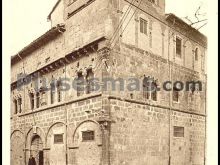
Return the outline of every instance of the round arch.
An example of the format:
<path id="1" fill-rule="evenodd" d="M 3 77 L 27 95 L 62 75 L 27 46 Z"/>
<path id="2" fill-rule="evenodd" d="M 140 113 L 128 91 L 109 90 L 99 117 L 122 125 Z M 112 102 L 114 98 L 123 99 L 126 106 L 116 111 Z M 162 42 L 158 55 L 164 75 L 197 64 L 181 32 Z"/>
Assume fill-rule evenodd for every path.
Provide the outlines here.
<path id="1" fill-rule="evenodd" d="M 61 124 L 65 126 L 66 124 L 63 122 L 56 122 L 54 123 L 49 127 L 45 137 L 45 143 L 47 147 L 47 144 L 48 136 L 53 127 L 59 124 Z"/>
<path id="2" fill-rule="evenodd" d="M 25 144 L 24 137 L 24 133 L 22 131 L 18 130 L 14 130 L 11 134 L 10 138 L 11 144 L 11 164 L 14 165 L 23 165 L 24 163 L 25 156 L 24 155 Z"/>
<path id="3" fill-rule="evenodd" d="M 71 153 L 74 159 L 73 160 L 72 158 L 73 162 L 69 162 L 77 165 L 79 165 L 82 163 L 86 165 L 95 164 L 99 164 L 101 163 L 102 153 L 102 129 L 100 125 L 97 121 L 91 120 L 84 120 L 76 126 L 73 132 L 72 137 L 72 145 L 77 149 L 72 150 Z"/>

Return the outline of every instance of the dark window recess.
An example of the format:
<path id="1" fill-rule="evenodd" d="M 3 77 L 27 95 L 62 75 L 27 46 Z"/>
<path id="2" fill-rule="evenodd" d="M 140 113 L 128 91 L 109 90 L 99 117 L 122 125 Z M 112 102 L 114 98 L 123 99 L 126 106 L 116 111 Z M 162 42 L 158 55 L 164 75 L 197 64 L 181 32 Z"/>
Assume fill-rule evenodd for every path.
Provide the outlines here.
<path id="1" fill-rule="evenodd" d="M 150 85 L 149 81 L 147 77 L 145 77 L 143 81 L 143 98 L 148 99 L 150 98 Z"/>
<path id="2" fill-rule="evenodd" d="M 40 106 L 40 93 L 38 91 L 36 94 L 36 108 L 39 108 Z"/>
<path id="3" fill-rule="evenodd" d="M 173 89 L 173 101 L 178 102 L 179 102 L 179 93 L 178 89 L 174 88 Z"/>
<path id="4" fill-rule="evenodd" d="M 92 84 L 93 86 L 92 82 L 94 78 L 94 74 L 92 70 L 93 69 L 89 69 L 87 72 L 86 81 L 86 86 L 87 84 L 86 89 L 86 93 L 89 94 L 93 91 L 93 89 Z"/>
<path id="5" fill-rule="evenodd" d="M 58 98 L 58 102 L 61 102 L 62 100 L 62 93 L 61 89 L 62 91 L 62 86 L 61 81 L 58 81 L 57 84 L 57 92 Z"/>
<path id="6" fill-rule="evenodd" d="M 182 40 L 181 39 L 177 37 L 176 40 L 176 55 L 179 57 L 181 57 L 182 53 Z"/>
<path id="7" fill-rule="evenodd" d="M 84 92 L 84 78 L 81 71 L 80 73 L 79 71 L 77 81 L 77 96 L 82 96 Z"/>
<path id="8" fill-rule="evenodd" d="M 63 143 L 63 134 L 55 134 L 54 137 L 54 142 L 55 144 L 59 143 Z"/>
<path id="9" fill-rule="evenodd" d="M 148 99 L 150 98 L 150 91 L 149 93 L 148 88 L 144 83 L 143 88 L 143 98 Z"/>
<path id="10" fill-rule="evenodd" d="M 38 155 L 39 153 L 39 165 L 43 165 L 44 163 L 44 156 L 43 151 L 39 151 Z"/>
<path id="11" fill-rule="evenodd" d="M 152 84 L 153 85 L 153 89 L 154 89 L 151 93 L 151 99 L 155 101 L 157 101 L 157 85 L 154 81 Z"/>
<path id="12" fill-rule="evenodd" d="M 198 61 L 198 48 L 196 48 L 195 51 L 195 61 Z"/>
<path id="13" fill-rule="evenodd" d="M 53 104 L 55 100 L 55 87 L 54 83 L 51 83 L 50 88 L 51 88 L 50 91 L 51 100 L 51 104 Z"/>
<path id="14" fill-rule="evenodd" d="M 94 135 L 94 131 L 85 131 L 83 132 L 82 133 L 82 141 L 91 141 L 95 139 Z"/>
<path id="15" fill-rule="evenodd" d="M 140 32 L 147 35 L 147 26 L 148 28 L 147 23 L 148 25 L 147 21 L 141 18 L 140 19 Z"/>
<path id="16" fill-rule="evenodd" d="M 32 93 L 30 93 L 30 102 L 31 110 L 35 109 L 34 108 L 34 94 Z"/>
<path id="17" fill-rule="evenodd" d="M 149 77 L 145 77 L 143 81 L 143 98 L 148 99 L 150 99 L 154 101 L 157 101 L 157 90 L 158 86 L 155 80 L 151 81 Z"/>
<path id="18" fill-rule="evenodd" d="M 18 110 L 20 114 L 22 111 L 22 98 L 19 98 L 18 101 Z"/>
<path id="19" fill-rule="evenodd" d="M 184 127 L 182 127 L 174 126 L 174 137 L 184 137 Z"/>
<path id="20" fill-rule="evenodd" d="M 14 101 L 14 114 L 17 114 L 18 112 L 18 103 L 16 99 Z"/>

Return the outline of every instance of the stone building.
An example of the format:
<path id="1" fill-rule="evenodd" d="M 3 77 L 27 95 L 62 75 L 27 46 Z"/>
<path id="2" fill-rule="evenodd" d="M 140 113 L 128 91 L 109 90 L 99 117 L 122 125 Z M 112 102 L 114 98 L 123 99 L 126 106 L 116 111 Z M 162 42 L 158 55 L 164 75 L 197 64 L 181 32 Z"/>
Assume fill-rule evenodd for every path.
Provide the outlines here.
<path id="1" fill-rule="evenodd" d="M 206 56 L 207 40 L 205 36 L 173 14 L 165 14 L 165 0 L 58 0 L 48 17 L 51 22 L 51 29 L 24 48 L 11 58 L 11 165 L 27 165 L 31 154 L 35 158 L 38 165 L 152 165 L 204 165 L 206 152 Z M 183 82 L 198 81 L 202 82 L 202 91 L 194 90 L 179 90 L 173 86 L 169 92 L 163 89 L 163 83 L 168 81 L 174 82 L 179 81 Z M 121 89 L 121 79 L 128 83 L 133 77 L 141 81 L 139 86 L 131 85 L 130 88 Z M 71 86 L 67 91 L 63 89 L 63 78 L 74 80 L 84 80 L 84 86 L 77 82 L 76 89 L 72 87 L 72 81 L 65 82 L 66 87 Z M 145 80 L 150 78 L 160 91 L 146 91 L 147 86 Z M 95 84 L 101 88 L 96 90 L 90 89 L 90 80 L 96 78 Z M 109 81 L 106 89 L 104 80 L 109 79 L 119 80 L 114 82 Z M 80 90 L 83 86 L 87 90 Z M 138 86 L 139 90 L 133 88 Z"/>

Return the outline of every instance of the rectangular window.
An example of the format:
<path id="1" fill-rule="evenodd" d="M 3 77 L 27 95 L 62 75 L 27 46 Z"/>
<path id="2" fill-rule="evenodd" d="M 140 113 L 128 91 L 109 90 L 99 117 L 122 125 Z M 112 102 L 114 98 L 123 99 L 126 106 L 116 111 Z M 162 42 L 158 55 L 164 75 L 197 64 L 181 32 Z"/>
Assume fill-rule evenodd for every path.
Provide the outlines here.
<path id="1" fill-rule="evenodd" d="M 179 57 L 183 56 L 182 55 L 182 40 L 180 38 L 176 37 L 176 55 Z"/>
<path id="2" fill-rule="evenodd" d="M 83 132 L 82 133 L 82 141 L 93 141 L 95 139 L 94 135 L 94 131 L 85 131 Z"/>
<path id="3" fill-rule="evenodd" d="M 54 137 L 54 144 L 62 144 L 63 142 L 63 134 L 55 134 Z"/>
<path id="4" fill-rule="evenodd" d="M 184 137 L 184 127 L 182 127 L 174 126 L 174 137 Z"/>
<path id="5" fill-rule="evenodd" d="M 140 32 L 147 35 L 147 26 L 148 28 L 147 23 L 148 25 L 147 21 L 141 18 L 140 19 Z"/>

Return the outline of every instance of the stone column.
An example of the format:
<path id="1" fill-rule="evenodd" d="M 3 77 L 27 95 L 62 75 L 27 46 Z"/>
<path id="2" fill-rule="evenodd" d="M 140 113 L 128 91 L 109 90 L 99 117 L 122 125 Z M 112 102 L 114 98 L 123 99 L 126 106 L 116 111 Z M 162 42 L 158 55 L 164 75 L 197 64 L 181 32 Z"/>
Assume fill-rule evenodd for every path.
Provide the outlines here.
<path id="1" fill-rule="evenodd" d="M 110 120 L 104 119 L 105 118 L 101 119 L 98 121 L 100 124 L 102 132 L 102 156 L 101 165 L 110 165 Z"/>

